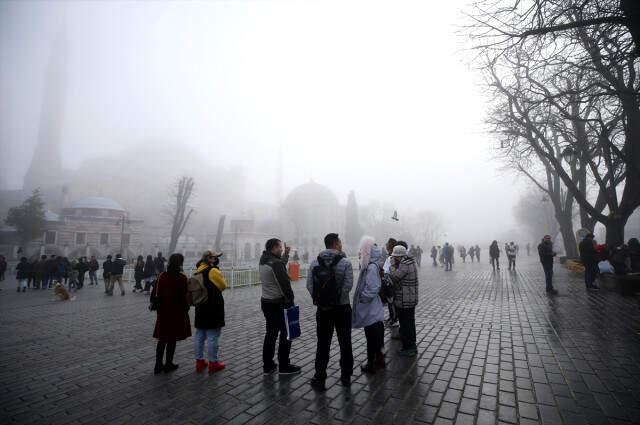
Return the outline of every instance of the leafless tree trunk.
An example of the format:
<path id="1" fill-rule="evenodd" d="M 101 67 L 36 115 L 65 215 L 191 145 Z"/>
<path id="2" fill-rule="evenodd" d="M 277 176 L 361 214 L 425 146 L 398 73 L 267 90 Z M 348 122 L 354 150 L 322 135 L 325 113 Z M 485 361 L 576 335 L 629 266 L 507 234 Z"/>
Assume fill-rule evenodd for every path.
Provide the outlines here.
<path id="1" fill-rule="evenodd" d="M 170 213 L 171 217 L 172 225 L 170 237 L 169 253 L 175 252 L 178 241 L 186 226 L 194 210 L 188 206 L 189 201 L 193 193 L 195 183 L 193 177 L 183 176 L 178 180 L 174 195 L 175 195 L 175 201 L 174 210 Z"/>

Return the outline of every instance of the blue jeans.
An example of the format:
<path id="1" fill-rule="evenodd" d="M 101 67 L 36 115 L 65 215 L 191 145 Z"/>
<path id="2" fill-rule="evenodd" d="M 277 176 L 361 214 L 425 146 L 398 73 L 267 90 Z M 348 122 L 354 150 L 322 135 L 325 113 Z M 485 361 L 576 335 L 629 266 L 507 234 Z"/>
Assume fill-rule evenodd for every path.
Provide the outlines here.
<path id="1" fill-rule="evenodd" d="M 203 329 L 197 328 L 195 336 L 195 356 L 196 360 L 204 360 L 204 342 L 206 337 L 207 343 L 208 358 L 209 362 L 214 362 L 218 361 L 218 349 L 219 347 L 218 342 L 221 332 L 221 328 L 209 329 Z"/>

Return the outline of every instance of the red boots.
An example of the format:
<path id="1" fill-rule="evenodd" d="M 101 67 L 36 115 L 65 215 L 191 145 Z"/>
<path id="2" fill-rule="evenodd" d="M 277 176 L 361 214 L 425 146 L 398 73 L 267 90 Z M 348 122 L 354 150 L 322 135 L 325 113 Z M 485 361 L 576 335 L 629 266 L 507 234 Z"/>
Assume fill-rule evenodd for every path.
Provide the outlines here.
<path id="1" fill-rule="evenodd" d="M 214 362 L 210 362 L 208 366 L 208 369 L 209 373 L 214 373 L 223 370 L 225 367 L 225 363 L 223 362 L 218 361 Z"/>

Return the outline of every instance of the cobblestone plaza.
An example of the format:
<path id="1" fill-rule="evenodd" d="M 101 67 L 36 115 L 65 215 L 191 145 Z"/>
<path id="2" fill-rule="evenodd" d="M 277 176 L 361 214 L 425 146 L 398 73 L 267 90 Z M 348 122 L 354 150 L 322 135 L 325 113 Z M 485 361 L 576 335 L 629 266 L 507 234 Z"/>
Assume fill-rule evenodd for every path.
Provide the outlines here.
<path id="1" fill-rule="evenodd" d="M 356 367 L 351 388 L 339 386 L 338 345 L 334 336 L 326 393 L 317 393 L 309 386 L 315 354 L 315 312 L 302 281 L 293 284 L 301 312 L 302 337 L 292 344 L 292 362 L 302 367 L 303 374 L 289 377 L 262 375 L 261 352 L 264 329 L 259 286 L 225 291 L 227 322 L 221 336 L 221 356 L 228 368 L 211 376 L 194 372 L 193 339 L 177 343 L 176 361 L 181 367 L 171 374 L 153 376 L 155 341 L 151 336 L 155 315 L 147 310 L 148 297 L 128 292 L 125 297 L 105 297 L 102 287 L 84 287 L 73 302 L 54 301 L 50 290 L 16 294 L 12 277 L 0 285 L 0 423 L 31 424 L 327 424 L 333 423 L 374 424 L 623 424 L 640 423 L 640 306 L 638 297 L 625 297 L 609 290 L 586 293 L 581 277 L 556 264 L 555 284 L 560 293 L 552 297 L 545 295 L 543 271 L 534 257 L 522 258 L 517 272 L 493 272 L 487 262 L 456 264 L 452 273 L 427 264 L 420 270 L 420 302 L 416 310 L 418 357 L 406 359 L 395 354 L 399 344 L 386 330 L 385 349 L 388 369 L 368 377 Z M 363 330 L 353 330 L 353 348 L 356 365 L 365 360 L 366 344 Z"/>

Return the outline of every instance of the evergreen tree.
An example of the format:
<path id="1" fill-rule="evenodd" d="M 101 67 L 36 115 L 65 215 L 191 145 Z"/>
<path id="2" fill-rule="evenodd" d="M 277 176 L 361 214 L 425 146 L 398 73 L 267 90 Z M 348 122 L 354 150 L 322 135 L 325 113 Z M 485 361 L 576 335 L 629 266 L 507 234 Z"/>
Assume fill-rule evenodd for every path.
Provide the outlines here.
<path id="1" fill-rule="evenodd" d="M 348 196 L 346 208 L 345 237 L 345 241 L 348 246 L 355 247 L 358 243 L 363 234 L 363 232 L 359 220 L 359 212 L 354 191 L 351 191 Z"/>
<path id="2" fill-rule="evenodd" d="M 11 208 L 4 223 L 15 228 L 20 238 L 21 243 L 25 244 L 43 235 L 45 224 L 45 204 L 38 189 L 33 191 L 32 195 L 19 206 Z"/>

